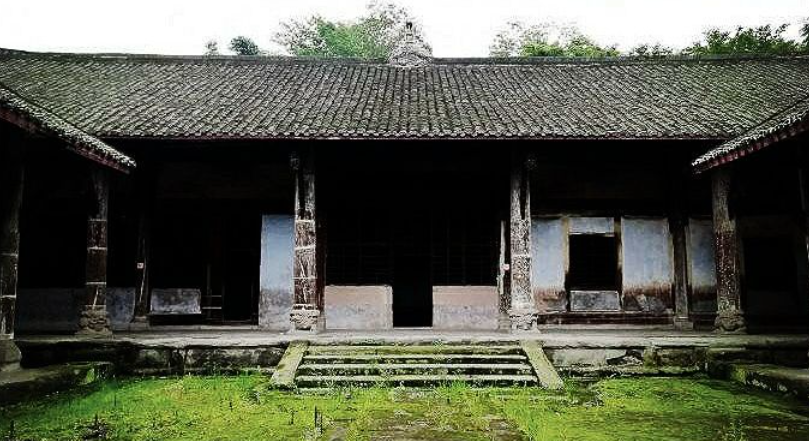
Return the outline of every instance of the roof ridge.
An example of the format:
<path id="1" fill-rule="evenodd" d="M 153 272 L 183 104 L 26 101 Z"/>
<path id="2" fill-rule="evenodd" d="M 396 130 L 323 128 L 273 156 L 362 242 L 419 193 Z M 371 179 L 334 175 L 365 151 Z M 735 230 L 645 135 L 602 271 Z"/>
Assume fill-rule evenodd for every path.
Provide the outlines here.
<path id="1" fill-rule="evenodd" d="M 252 56 L 228 55 L 184 55 L 162 54 L 114 53 L 39 52 L 0 48 L 0 58 L 28 58 L 71 59 L 109 61 L 128 60 L 132 61 L 179 62 L 221 62 L 243 64 L 309 64 L 362 65 L 389 65 L 388 60 L 384 58 L 369 59 L 345 57 L 309 57 L 276 55 L 266 56 L 262 55 Z M 605 65 L 618 64 L 653 64 L 748 61 L 789 60 L 809 61 L 809 54 L 792 55 L 754 54 L 718 54 L 716 55 L 676 55 L 657 57 L 623 55 L 612 57 L 563 57 L 558 56 L 540 57 L 434 57 L 428 65 L 546 65 L 570 64 L 581 65 L 601 64 Z"/>

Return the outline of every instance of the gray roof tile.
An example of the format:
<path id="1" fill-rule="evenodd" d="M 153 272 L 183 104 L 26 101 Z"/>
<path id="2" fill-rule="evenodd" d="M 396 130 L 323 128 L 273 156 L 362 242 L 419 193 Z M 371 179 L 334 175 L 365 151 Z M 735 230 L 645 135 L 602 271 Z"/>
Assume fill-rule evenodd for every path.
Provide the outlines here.
<path id="1" fill-rule="evenodd" d="M 703 172 L 720 165 L 734 160 L 753 152 L 769 146 L 781 140 L 809 130 L 809 95 L 783 110 L 776 113 L 747 131 L 711 150 L 694 160 L 692 164 L 696 172 Z"/>
<path id="2" fill-rule="evenodd" d="M 136 166 L 134 160 L 95 137 L 86 133 L 62 118 L 24 99 L 13 91 L 0 83 L 0 113 L 0 117 L 12 117 L 17 122 L 23 122 L 25 126 L 45 135 L 54 137 L 65 142 L 69 148 L 77 153 L 101 163 L 123 171 L 126 171 Z"/>
<path id="3" fill-rule="evenodd" d="M 84 131 L 102 137 L 215 138 L 549 138 L 690 138 L 727 139 L 739 134 L 776 111 L 795 103 L 809 92 L 809 57 L 638 60 L 634 59 L 580 60 L 560 59 L 526 60 L 460 59 L 433 59 L 431 64 L 414 68 L 402 68 L 379 62 L 268 57 L 176 57 L 125 55 L 91 55 L 0 52 L 0 79 L 25 98 L 69 120 Z"/>

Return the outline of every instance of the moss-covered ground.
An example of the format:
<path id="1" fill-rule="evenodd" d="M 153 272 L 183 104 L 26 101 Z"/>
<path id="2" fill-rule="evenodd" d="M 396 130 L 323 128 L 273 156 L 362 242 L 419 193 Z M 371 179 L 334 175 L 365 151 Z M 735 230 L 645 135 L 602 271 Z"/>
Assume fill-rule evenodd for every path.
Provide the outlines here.
<path id="1" fill-rule="evenodd" d="M 733 384 L 706 379 L 658 378 L 614 379 L 588 384 L 569 381 L 563 391 L 551 392 L 533 388 L 473 388 L 455 384 L 428 390 L 388 388 L 353 389 L 300 393 L 268 390 L 266 378 L 255 374 L 229 377 L 196 377 L 111 380 L 89 388 L 48 397 L 0 410 L 0 440 L 76 440 L 99 439 L 122 440 L 336 440 L 492 440 L 751 440 L 809 440 L 809 409 L 789 399 L 750 391 Z"/>

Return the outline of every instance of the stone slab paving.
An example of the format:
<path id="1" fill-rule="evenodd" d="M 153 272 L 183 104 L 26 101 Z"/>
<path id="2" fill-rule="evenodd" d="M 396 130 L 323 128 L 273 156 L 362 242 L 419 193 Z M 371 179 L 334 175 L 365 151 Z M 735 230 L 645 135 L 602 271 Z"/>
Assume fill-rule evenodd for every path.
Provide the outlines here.
<path id="1" fill-rule="evenodd" d="M 625 329 L 600 330 L 572 329 L 528 333 L 457 331 L 407 330 L 356 332 L 329 331 L 306 337 L 313 344 L 374 344 L 463 343 L 472 344 L 506 342 L 518 342 L 522 340 L 535 339 L 545 348 L 599 348 L 664 346 L 745 347 L 809 347 L 809 335 L 726 335 L 703 332 L 665 330 Z M 81 341 L 96 345 L 103 344 L 130 343 L 145 347 L 245 347 L 285 345 L 300 339 L 300 335 L 249 329 L 212 328 L 208 329 L 153 330 L 140 332 L 120 332 L 104 338 L 91 338 L 72 335 L 18 335 L 16 339 L 20 344 L 52 344 Z"/>

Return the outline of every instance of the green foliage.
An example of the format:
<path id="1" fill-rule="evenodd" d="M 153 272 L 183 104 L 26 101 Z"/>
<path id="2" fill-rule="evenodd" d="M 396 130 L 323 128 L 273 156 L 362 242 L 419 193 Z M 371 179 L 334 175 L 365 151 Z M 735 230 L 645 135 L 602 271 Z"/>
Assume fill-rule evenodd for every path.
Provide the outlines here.
<path id="1" fill-rule="evenodd" d="M 542 56 L 562 56 L 595 58 L 616 56 L 620 54 L 615 46 L 602 46 L 573 26 L 562 26 L 546 23 L 529 26 L 519 22 L 512 22 L 507 24 L 506 28 L 497 33 L 490 47 L 490 55 L 494 57 L 510 57 L 519 56 L 523 57 Z"/>
<path id="2" fill-rule="evenodd" d="M 248 37 L 242 36 L 237 36 L 232 39 L 229 45 L 230 50 L 237 55 L 246 56 L 255 56 L 261 54 L 261 50 L 257 44 L 253 40 Z"/>
<path id="3" fill-rule="evenodd" d="M 205 47 L 206 48 L 205 55 L 209 56 L 213 56 L 220 55 L 218 44 L 219 43 L 214 40 L 209 40 L 211 41 L 206 42 Z"/>
<path id="4" fill-rule="evenodd" d="M 807 20 L 802 24 L 800 31 L 800 34 L 803 39 L 802 43 L 804 47 L 804 50 L 809 52 L 809 19 L 805 19 Z"/>
<path id="5" fill-rule="evenodd" d="M 797 42 L 789 39 L 784 35 L 788 28 L 787 23 L 776 27 L 768 25 L 756 27 L 738 27 L 733 31 L 726 31 L 714 28 L 705 32 L 702 40 L 685 49 L 682 53 L 690 55 L 727 54 L 731 55 L 752 54 L 791 55 L 801 53 L 805 48 Z"/>
<path id="6" fill-rule="evenodd" d="M 809 438 L 809 418 L 803 405 L 775 395 L 749 391 L 734 384 L 704 379 L 670 378 L 607 379 L 591 385 L 569 382 L 564 390 L 556 392 L 530 387 L 500 388 L 480 388 L 454 383 L 428 390 L 400 388 L 335 389 L 324 392 L 293 392 L 269 390 L 267 379 L 259 375 L 116 380 L 0 410 L 0 439 L 9 433 L 12 424 L 16 440 L 43 440 L 105 439 L 114 440 L 260 440 L 331 439 L 364 440 L 380 435 L 395 439 L 429 439 L 466 440 L 523 439 L 520 433 L 531 440 L 572 440 L 595 441 L 628 440 L 700 441 L 733 440 L 803 441 Z M 315 423 L 317 415 L 322 415 L 322 424 Z"/>
<path id="7" fill-rule="evenodd" d="M 404 36 L 406 22 L 413 20 L 407 9 L 391 4 L 381 4 L 374 2 L 369 4 L 364 15 L 352 21 L 332 21 L 317 15 L 301 20 L 291 20 L 281 24 L 281 31 L 274 36 L 274 40 L 290 54 L 298 56 L 329 57 L 352 57 L 366 59 L 387 58 L 392 49 Z M 423 36 L 418 26 L 414 28 L 416 37 L 423 40 Z"/>
<path id="8" fill-rule="evenodd" d="M 666 46 L 661 45 L 660 43 L 657 43 L 653 45 L 647 44 L 642 44 L 635 47 L 630 51 L 628 55 L 642 57 L 655 58 L 659 58 L 669 56 L 675 54 L 674 49 Z"/>

